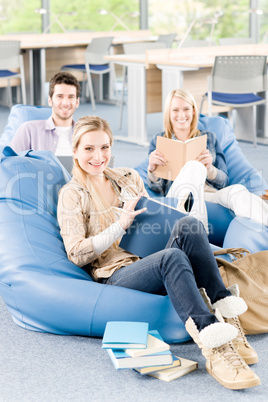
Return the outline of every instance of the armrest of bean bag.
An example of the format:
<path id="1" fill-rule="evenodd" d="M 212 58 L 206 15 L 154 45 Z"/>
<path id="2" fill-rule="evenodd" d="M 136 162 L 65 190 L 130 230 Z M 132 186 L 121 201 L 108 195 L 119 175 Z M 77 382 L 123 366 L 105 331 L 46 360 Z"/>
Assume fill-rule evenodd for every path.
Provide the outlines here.
<path id="1" fill-rule="evenodd" d="M 12 107 L 9 115 L 7 124 L 0 138 L 0 146 L 8 145 L 11 141 L 16 133 L 21 124 L 27 121 L 36 120 L 45 120 L 49 118 L 51 114 L 51 107 L 44 107 L 25 105 L 17 104 Z"/>
<path id="2" fill-rule="evenodd" d="M 237 217 L 233 219 L 228 228 L 224 239 L 223 246 L 225 248 L 240 247 L 248 249 L 252 253 L 268 249 L 268 227 L 247 218 Z"/>

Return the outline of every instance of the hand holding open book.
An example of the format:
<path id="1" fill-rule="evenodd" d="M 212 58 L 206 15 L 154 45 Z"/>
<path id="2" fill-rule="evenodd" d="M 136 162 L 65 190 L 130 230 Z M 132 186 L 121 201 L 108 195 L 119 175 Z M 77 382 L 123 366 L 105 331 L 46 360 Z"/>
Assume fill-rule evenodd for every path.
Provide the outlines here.
<path id="1" fill-rule="evenodd" d="M 187 162 L 191 160 L 195 160 L 206 148 L 207 140 L 207 135 L 202 135 L 187 140 L 184 142 L 179 140 L 175 140 L 159 136 L 158 135 L 157 140 L 156 149 L 162 153 L 167 161 L 166 165 L 162 166 L 158 165 L 154 172 L 155 175 L 162 178 L 174 181 L 181 169 Z"/>

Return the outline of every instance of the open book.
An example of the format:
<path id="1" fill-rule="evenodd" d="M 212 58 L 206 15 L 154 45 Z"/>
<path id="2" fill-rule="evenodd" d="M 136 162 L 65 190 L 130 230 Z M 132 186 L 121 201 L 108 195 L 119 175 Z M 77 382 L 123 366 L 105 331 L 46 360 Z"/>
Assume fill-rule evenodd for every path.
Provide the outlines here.
<path id="1" fill-rule="evenodd" d="M 158 177 L 174 181 L 181 169 L 185 164 L 187 162 L 191 160 L 195 160 L 200 153 L 206 149 L 207 139 L 207 135 L 203 135 L 189 139 L 184 142 L 177 140 L 169 139 L 164 137 L 158 136 L 157 139 L 156 149 L 162 153 L 167 161 L 166 165 L 162 166 L 158 165 L 154 173 Z"/>
<path id="2" fill-rule="evenodd" d="M 168 241 L 175 222 L 186 215 L 180 212 L 176 208 L 178 200 L 174 198 L 159 197 L 157 200 L 151 198 L 141 197 L 137 204 L 135 209 L 141 209 L 146 206 L 146 211 L 136 216 L 131 226 L 127 230 L 120 243 L 120 247 L 142 258 L 161 250 L 164 249 Z"/>

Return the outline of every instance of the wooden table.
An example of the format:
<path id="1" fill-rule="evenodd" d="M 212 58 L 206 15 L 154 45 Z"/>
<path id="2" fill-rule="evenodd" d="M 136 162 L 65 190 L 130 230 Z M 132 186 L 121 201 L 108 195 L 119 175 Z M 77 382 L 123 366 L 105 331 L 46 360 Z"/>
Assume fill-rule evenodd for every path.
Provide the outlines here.
<path id="1" fill-rule="evenodd" d="M 0 40 L 19 40 L 21 43 L 21 48 L 24 54 L 24 64 L 26 79 L 28 104 L 45 105 L 47 104 L 45 85 L 55 73 L 59 72 L 63 65 L 73 63 L 84 64 L 84 53 L 86 46 L 90 43 L 93 38 L 108 36 L 114 36 L 113 44 L 115 48 L 115 52 L 118 53 L 123 43 L 150 41 L 154 41 L 157 37 L 153 36 L 149 30 L 137 30 L 135 31 L 90 32 L 76 32 L 49 34 L 20 34 L 16 35 L 0 36 Z M 77 79 L 82 79 L 78 75 Z"/>
<path id="2" fill-rule="evenodd" d="M 145 54 L 139 55 L 116 55 L 106 57 L 112 62 L 128 66 L 128 141 L 134 142 L 140 144 L 148 144 L 146 122 L 146 113 L 161 112 L 164 108 L 164 103 L 167 95 L 172 89 L 181 88 L 186 88 L 193 94 L 199 107 L 202 96 L 207 90 L 207 77 L 210 73 L 214 64 L 215 56 L 220 55 L 257 55 L 268 54 L 268 44 L 257 44 L 253 45 L 218 46 L 172 49 L 147 50 Z M 230 110 L 228 107 L 224 107 L 213 106 L 212 112 L 217 113 Z M 206 112 L 207 104 L 202 111 Z"/>

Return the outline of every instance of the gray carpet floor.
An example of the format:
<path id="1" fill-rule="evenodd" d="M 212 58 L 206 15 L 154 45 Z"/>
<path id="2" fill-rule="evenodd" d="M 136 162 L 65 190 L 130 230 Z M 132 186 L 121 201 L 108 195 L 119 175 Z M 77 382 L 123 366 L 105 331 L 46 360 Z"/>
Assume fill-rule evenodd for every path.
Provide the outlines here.
<path id="1" fill-rule="evenodd" d="M 198 370 L 169 383 L 147 376 L 143 377 L 131 370 L 116 371 L 113 366 L 106 351 L 101 349 L 101 339 L 75 336 L 59 336 L 28 331 L 17 326 L 13 321 L 2 299 L 0 297 L 0 402 L 65 401 L 127 401 L 131 402 L 146 401 L 182 401 L 193 402 L 212 401 L 229 402 L 246 401 L 267 401 L 268 389 L 267 373 L 268 369 L 268 334 L 249 336 L 249 340 L 258 353 L 260 359 L 259 363 L 253 366 L 253 370 L 260 376 L 262 382 L 260 386 L 248 390 L 234 391 L 228 390 L 219 385 L 205 370 L 205 361 L 198 348 L 193 342 L 171 345 L 172 352 L 176 355 L 194 360 L 200 364 Z M 144 160 L 147 154 L 147 149 L 137 145 L 116 141 L 113 148 L 116 166 L 128 166 L 133 167 Z M 241 143 L 241 148 L 253 165 L 263 173 L 264 177 L 268 180 L 268 171 L 267 158 L 268 146 L 259 145 L 256 149 L 250 143 Z M 97 114 L 109 121 L 115 134 L 126 135 L 127 126 L 125 112 L 123 129 L 118 132 L 119 109 L 112 105 L 97 105 Z M 148 115 L 147 122 L 149 137 L 161 130 L 162 123 L 160 114 Z M 89 104 L 84 104 L 76 111 L 75 120 L 84 115 L 93 113 Z M 0 111 L 0 134 L 5 127 L 9 110 L 2 107 Z"/>
<path id="2" fill-rule="evenodd" d="M 131 402 L 146 401 L 188 401 L 193 402 L 200 401 L 222 401 L 237 402 L 267 401 L 268 389 L 267 378 L 268 362 L 268 334 L 250 336 L 249 340 L 259 354 L 261 361 L 253 368 L 263 381 L 261 385 L 252 389 L 237 391 L 227 390 L 217 383 L 205 370 L 205 361 L 196 345 L 192 342 L 171 345 L 172 352 L 176 355 L 194 360 L 200 364 L 198 370 L 169 383 L 147 376 L 142 376 L 131 370 L 115 370 L 106 351 L 101 348 L 101 339 L 73 336 L 57 336 L 49 334 L 37 333 L 25 330 L 14 324 L 1 299 L 0 302 L 0 402 L 6 402 L 21 401 L 25 402 L 68 401 L 127 401 Z"/>

